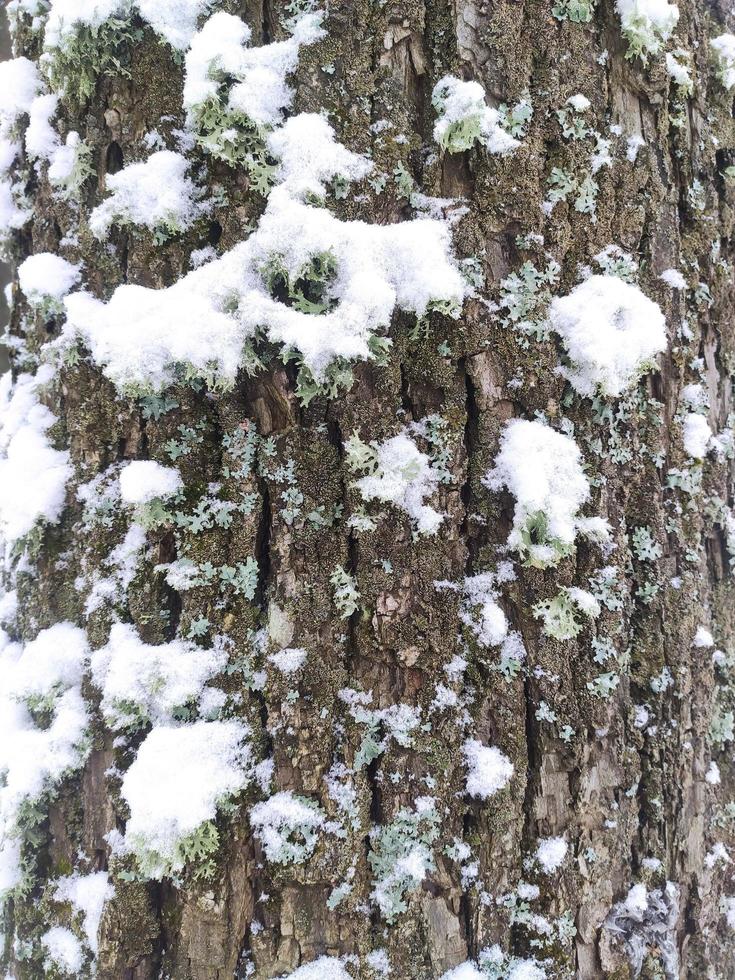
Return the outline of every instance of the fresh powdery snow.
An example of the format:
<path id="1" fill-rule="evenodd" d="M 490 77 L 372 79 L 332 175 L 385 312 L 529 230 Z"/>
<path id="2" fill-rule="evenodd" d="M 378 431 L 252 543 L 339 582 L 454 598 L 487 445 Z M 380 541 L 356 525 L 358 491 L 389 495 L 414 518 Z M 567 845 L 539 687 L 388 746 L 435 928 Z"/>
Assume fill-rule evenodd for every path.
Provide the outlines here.
<path id="1" fill-rule="evenodd" d="M 501 585 L 514 579 L 515 575 L 511 563 L 506 561 L 500 563 L 495 571 L 482 572 L 475 575 L 466 577 L 461 585 L 444 582 L 435 582 L 437 589 L 449 589 L 461 592 L 463 597 L 459 613 L 460 619 L 472 632 L 479 646 L 484 648 L 501 646 L 501 660 L 508 658 L 515 660 L 524 660 L 525 652 L 520 635 L 514 631 L 509 633 L 508 622 L 504 612 L 499 603 Z"/>
<path id="2" fill-rule="evenodd" d="M 384 503 L 392 503 L 409 515 L 419 532 L 425 534 L 434 534 L 444 519 L 444 515 L 425 503 L 425 499 L 434 493 L 439 483 L 439 477 L 428 456 L 420 451 L 414 441 L 404 432 L 377 446 L 377 467 L 374 472 L 354 482 L 365 501 L 377 500 Z"/>
<path id="3" fill-rule="evenodd" d="M 80 339 L 89 347 L 93 359 L 119 388 L 134 386 L 160 389 L 174 382 L 176 366 L 188 365 L 202 377 L 232 384 L 241 363 L 243 344 L 262 330 L 270 340 L 299 351 L 305 364 L 318 379 L 334 359 L 371 359 L 370 339 L 389 324 L 395 307 L 423 317 L 433 302 L 460 308 L 468 288 L 451 253 L 450 230 L 445 222 L 422 218 L 382 227 L 357 221 L 340 221 L 324 208 L 312 207 L 289 197 L 283 188 L 274 188 L 255 233 L 220 258 L 194 270 L 167 289 L 156 290 L 134 285 L 119 286 L 107 304 L 80 290 L 65 299 L 67 318 L 62 337 L 66 345 Z M 296 282 L 315 259 L 332 255 L 335 263 L 334 280 L 326 287 L 332 308 L 318 316 L 284 304 L 270 294 L 266 272 L 274 264 Z"/>
<path id="4" fill-rule="evenodd" d="M 4 236 L 14 229 L 20 229 L 32 217 L 32 211 L 24 205 L 24 201 L 18 201 L 14 195 L 14 189 L 10 182 L 0 178 L 0 236 Z"/>
<path id="5" fill-rule="evenodd" d="M 557 564 L 560 559 L 573 552 L 577 532 L 604 543 L 609 535 L 609 525 L 602 518 L 583 518 L 578 511 L 590 498 L 589 483 L 583 471 L 581 453 L 575 441 L 569 436 L 556 432 L 543 422 L 514 419 L 506 423 L 495 464 L 482 481 L 492 491 L 508 490 L 516 499 L 512 529 L 507 542 L 509 548 L 519 553 L 529 564 L 544 567 Z"/>
<path id="6" fill-rule="evenodd" d="M 85 632 L 69 622 L 60 622 L 40 632 L 34 640 L 26 644 L 6 678 L 6 692 L 16 700 L 34 704 L 41 703 L 61 692 L 80 685 L 88 662 L 89 650 Z"/>
<path id="7" fill-rule="evenodd" d="M 155 499 L 164 499 L 174 495 L 183 487 L 183 481 L 179 472 L 176 468 L 165 466 L 154 461 L 145 460 L 129 462 L 122 470 L 119 478 L 121 498 L 124 503 L 131 505 L 144 505 Z"/>
<path id="8" fill-rule="evenodd" d="M 15 128 L 21 117 L 29 112 L 34 99 L 41 88 L 41 84 L 36 65 L 25 57 L 21 57 L 0 62 L 0 140 L 8 140 L 16 137 Z"/>
<path id="9" fill-rule="evenodd" d="M 659 278 L 673 289 L 679 290 L 683 290 L 687 288 L 686 280 L 683 275 L 678 269 L 670 268 L 660 274 Z"/>
<path id="10" fill-rule="evenodd" d="M 735 35 L 728 33 L 723 33 L 710 41 L 710 46 L 714 51 L 717 64 L 718 74 L 723 85 L 728 91 L 735 85 Z"/>
<path id="11" fill-rule="evenodd" d="M 282 121 L 284 110 L 290 106 L 294 92 L 285 79 L 297 67 L 300 46 L 313 43 L 325 35 L 321 25 L 322 13 L 306 13 L 292 22 L 292 35 L 285 40 L 250 49 L 251 30 L 240 18 L 220 10 L 212 16 L 194 37 L 186 57 L 186 69 L 183 102 L 191 123 L 204 106 L 219 99 L 221 82 L 235 80 L 229 87 L 227 110 L 248 117 L 256 126 L 275 127 Z"/>
<path id="12" fill-rule="evenodd" d="M 281 791 L 253 807 L 250 812 L 249 818 L 255 836 L 260 842 L 266 857 L 271 862 L 281 864 L 300 863 L 312 854 L 316 845 L 316 833 L 325 825 L 325 817 L 318 804 L 304 797 L 299 797 L 291 791 Z"/>
<path id="13" fill-rule="evenodd" d="M 24 182 L 14 183 L 8 174 L 22 147 L 19 125 L 21 117 L 28 113 L 41 84 L 36 67 L 30 60 L 21 57 L 0 62 L 0 235 L 7 236 L 12 230 L 21 228 L 31 216 L 24 193 Z"/>
<path id="14" fill-rule="evenodd" d="M 181 50 L 186 48 L 195 34 L 199 17 L 205 13 L 211 4 L 211 0 L 63 0 L 62 0 L 50 0 L 50 7 L 45 29 L 44 41 L 46 50 L 67 47 L 81 28 L 97 29 L 111 18 L 129 18 L 136 9 L 142 19 L 146 21 L 155 32 L 175 48 Z"/>
<path id="15" fill-rule="evenodd" d="M 323 956 L 311 962 L 301 966 L 288 975 L 282 975 L 281 980 L 353 980 L 352 976 L 346 969 L 341 960 L 334 957 Z"/>
<path id="16" fill-rule="evenodd" d="M 108 643 L 92 655 L 91 668 L 93 683 L 102 692 L 101 709 L 106 722 L 113 730 L 129 727 L 139 727 L 147 723 L 162 724 L 173 720 L 174 710 L 199 701 L 207 682 L 223 669 L 227 659 L 225 648 L 204 650 L 187 641 L 176 639 L 160 645 L 145 645 L 132 625 L 117 623 L 112 626 Z"/>
<path id="17" fill-rule="evenodd" d="M 141 17 L 150 25 L 153 30 L 174 48 L 180 50 L 186 49 L 195 35 L 198 21 L 209 9 L 215 0 L 136 0 L 135 5 Z"/>
<path id="18" fill-rule="evenodd" d="M 466 961 L 441 975 L 440 980 L 486 980 L 487 974 L 481 973 L 475 964 L 470 961 Z"/>
<path id="19" fill-rule="evenodd" d="M 615 7 L 620 18 L 623 32 L 628 40 L 631 52 L 644 57 L 648 54 L 657 54 L 661 49 L 663 43 L 669 39 L 679 21 L 679 11 L 677 6 L 664 0 L 615 0 Z"/>
<path id="20" fill-rule="evenodd" d="M 252 779 L 252 753 L 246 739 L 250 731 L 244 723 L 234 720 L 222 721 L 200 721 L 185 725 L 155 727 L 146 737 L 122 781 L 121 794 L 130 809 L 122 849 L 134 853 L 144 873 L 152 879 L 183 870 L 185 858 L 181 845 L 206 822 L 214 820 L 220 806 L 247 786 Z"/>
<path id="21" fill-rule="evenodd" d="M 665 319 L 659 307 L 644 295 L 639 288 L 615 276 L 594 275 L 575 287 L 569 295 L 555 298 L 550 305 L 549 318 L 551 328 L 560 336 L 568 354 L 571 366 L 560 370 L 580 394 L 591 397 L 599 391 L 610 397 L 617 397 L 637 382 L 638 378 L 655 365 L 655 356 L 667 348 Z"/>
<path id="22" fill-rule="evenodd" d="M 306 200 L 309 195 L 320 200 L 324 195 L 325 184 L 335 176 L 349 182 L 358 180 L 369 174 L 373 164 L 366 158 L 349 150 L 337 141 L 332 128 L 322 115 L 311 113 L 302 113 L 288 119 L 284 125 L 269 135 L 268 146 L 274 157 L 280 161 L 276 176 L 281 188 L 294 199 Z"/>
<path id="23" fill-rule="evenodd" d="M 6 634 L 0 632 L 0 772 L 4 773 L 0 792 L 0 895 L 16 885 L 21 874 L 17 841 L 18 822 L 23 806 L 53 792 L 64 777 L 81 766 L 89 749 L 87 709 L 80 690 L 81 679 L 87 662 L 88 650 L 85 633 L 69 623 L 60 623 L 42 632 L 24 647 L 10 641 Z M 35 720 L 31 709 L 42 708 L 49 721 L 42 728 Z"/>
<path id="24" fill-rule="evenodd" d="M 81 943 L 71 930 L 65 927 L 55 926 L 41 936 L 41 944 L 46 955 L 44 963 L 45 975 L 52 974 L 54 967 L 64 974 L 71 977 L 78 977 L 82 970 L 84 959 Z"/>
<path id="25" fill-rule="evenodd" d="M 51 125 L 51 120 L 56 114 L 60 99 L 59 95 L 55 93 L 48 93 L 37 96 L 32 102 L 29 108 L 29 123 L 24 135 L 26 150 L 31 159 L 35 160 L 39 159 L 50 160 L 61 143 L 58 133 Z"/>
<path id="26" fill-rule="evenodd" d="M 79 282 L 80 276 L 79 267 L 54 254 L 44 252 L 31 256 L 19 265 L 18 270 L 19 285 L 29 302 L 34 306 L 42 305 L 46 300 L 59 301 Z"/>
<path id="27" fill-rule="evenodd" d="M 201 212 L 201 206 L 197 202 L 197 189 L 187 173 L 189 163 L 182 154 L 167 150 L 160 150 L 142 162 L 131 163 L 118 172 L 107 176 L 106 181 L 109 197 L 93 210 L 89 220 L 90 229 L 99 238 L 105 238 L 112 225 L 131 225 L 145 227 L 152 231 L 161 230 L 170 234 L 186 230 Z"/>
<path id="28" fill-rule="evenodd" d="M 0 378 L 0 532 L 7 545 L 11 545 L 30 532 L 38 521 L 57 523 L 64 506 L 66 484 L 72 474 L 68 452 L 55 450 L 50 444 L 47 431 L 57 419 L 39 400 L 39 389 L 53 378 L 53 370 L 48 366 L 42 366 L 35 376 L 21 374 L 13 385 L 9 371 Z"/>
<path id="29" fill-rule="evenodd" d="M 694 412 L 689 412 L 682 418 L 682 432 L 684 448 L 688 456 L 700 460 L 706 456 L 712 441 L 713 434 L 707 419 L 701 414 Z"/>
<path id="30" fill-rule="evenodd" d="M 289 675 L 297 672 L 301 667 L 307 658 L 307 651 L 300 648 L 288 648 L 270 654 L 267 659 L 284 675 Z"/>
<path id="31" fill-rule="evenodd" d="M 485 746 L 476 739 L 468 739 L 463 745 L 463 752 L 468 768 L 468 773 L 466 783 L 466 792 L 471 796 L 487 799 L 508 785 L 514 771 L 514 767 L 508 758 L 494 746 Z"/>
<path id="32" fill-rule="evenodd" d="M 29 124 L 25 133 L 25 143 L 28 156 L 39 163 L 45 160 L 48 164 L 47 178 L 61 198 L 67 198 L 75 192 L 75 180 L 79 180 L 84 171 L 83 158 L 88 149 L 76 131 L 69 131 L 63 143 L 59 134 L 50 123 L 57 111 L 59 102 L 58 94 L 41 94 L 33 100 L 29 110 Z"/>
<path id="33" fill-rule="evenodd" d="M 476 81 L 464 81 L 448 74 L 438 82 L 433 89 L 432 100 L 438 115 L 434 128 L 434 140 L 449 152 L 460 152 L 470 149 L 476 141 L 485 146 L 491 154 L 505 154 L 519 146 L 519 142 L 502 128 L 500 113 L 486 104 L 484 88 Z"/>
<path id="34" fill-rule="evenodd" d="M 550 875 L 557 871 L 563 863 L 566 857 L 568 849 L 568 845 L 566 841 L 563 837 L 551 837 L 539 840 L 536 852 L 535 857 L 540 866 L 543 873 Z"/>
<path id="35" fill-rule="evenodd" d="M 110 568 L 110 575 L 102 577 L 96 573 L 92 577 L 91 586 L 85 602 L 85 615 L 89 616 L 106 603 L 120 602 L 124 597 L 137 572 L 146 543 L 145 530 L 133 521 L 129 526 L 122 541 L 112 549 L 103 564 Z M 86 576 L 80 576 L 75 584 L 81 592 L 87 582 Z"/>
<path id="36" fill-rule="evenodd" d="M 697 629 L 692 644 L 693 646 L 699 648 L 710 648 L 715 645 L 712 633 L 704 626 L 700 625 Z"/>
<path id="37" fill-rule="evenodd" d="M 54 896 L 55 901 L 70 903 L 74 911 L 81 914 L 87 945 L 94 956 L 98 951 L 98 933 L 105 903 L 111 900 L 115 894 L 115 889 L 110 880 L 107 872 L 101 871 L 87 874 L 78 873 L 58 879 Z"/>
<path id="38" fill-rule="evenodd" d="M 435 306 L 455 315 L 470 290 L 454 258 L 449 225 L 442 219 L 422 217 L 386 226 L 339 220 L 325 208 L 313 205 L 331 177 L 354 181 L 369 172 L 370 162 L 340 146 L 324 118 L 311 114 L 292 117 L 276 133 L 292 95 L 285 78 L 296 65 L 300 46 L 321 38 L 320 14 L 305 14 L 294 20 L 290 39 L 249 49 L 250 30 L 240 19 L 222 11 L 213 15 L 196 35 L 187 56 L 184 102 L 194 129 L 201 114 L 210 115 L 225 86 L 228 102 L 221 112 L 242 124 L 243 113 L 256 125 L 279 165 L 265 211 L 251 236 L 220 257 L 198 267 L 166 289 L 155 290 L 128 284 L 118 287 L 107 304 L 81 290 L 65 298 L 66 322 L 59 344 L 68 347 L 81 339 L 105 374 L 123 391 L 159 390 L 175 382 L 181 367 L 213 384 L 231 386 L 243 361 L 244 346 L 263 337 L 301 355 L 302 362 L 318 382 L 334 361 L 374 358 L 376 335 L 388 327 L 396 308 L 422 317 Z M 319 314 L 280 301 L 273 290 L 274 275 L 294 284 L 316 268 L 330 270 L 322 279 Z M 102 226 L 108 218 L 97 212 Z"/>

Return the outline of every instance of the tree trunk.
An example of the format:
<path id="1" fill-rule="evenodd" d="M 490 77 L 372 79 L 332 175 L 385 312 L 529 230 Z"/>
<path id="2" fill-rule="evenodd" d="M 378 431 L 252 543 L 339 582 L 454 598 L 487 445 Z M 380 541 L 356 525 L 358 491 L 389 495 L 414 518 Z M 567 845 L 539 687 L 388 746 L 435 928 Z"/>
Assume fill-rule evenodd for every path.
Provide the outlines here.
<path id="1" fill-rule="evenodd" d="M 679 21 L 625 22 L 630 0 L 335 1 L 277 78 L 293 86 L 268 119 L 221 111 L 234 85 L 244 86 L 246 106 L 272 97 L 271 79 L 228 64 L 215 83 L 216 122 L 181 87 L 195 72 L 188 42 L 172 35 L 193 8 L 200 28 L 220 6 L 251 27 L 250 51 L 296 37 L 313 7 L 307 2 L 184 3 L 162 29 L 148 3 L 109 5 L 111 19 L 69 13 L 58 44 L 48 28 L 62 3 L 11 3 L 15 51 L 40 67 L 32 97 L 61 94 L 50 122 L 58 143 L 35 153 L 26 128 L 39 104 L 2 109 L 5 141 L 18 144 L 4 183 L 27 219 L 7 220 L 6 243 L 17 265 L 51 252 L 80 269 L 63 290 L 46 266 L 38 288 L 14 286 L 9 336 L 15 383 L 1 417 L 0 518 L 6 545 L 0 765 L 0 888 L 4 888 L 4 964 L 10 975 L 193 980 L 291 975 L 294 980 L 391 977 L 416 980 L 491 978 L 733 977 L 733 766 L 734 641 L 732 445 L 734 125 L 727 57 L 712 42 L 735 23 L 725 3 L 678 0 Z M 336 349 L 318 363 L 264 312 L 228 374 L 219 322 L 244 323 L 260 301 L 236 279 L 245 261 L 282 311 L 336 325 Z M 319 171 L 303 142 L 294 173 L 315 177 L 307 192 L 295 191 L 275 139 L 298 114 L 325 112 L 340 144 L 373 163 L 370 174 L 330 145 Z M 163 173 L 152 200 L 112 179 L 166 148 L 180 154 L 196 187 L 183 212 L 158 215 L 156 202 L 178 186 Z M 358 319 L 390 281 L 392 318 L 366 326 L 353 353 L 342 345 L 342 271 L 352 260 L 370 273 L 355 301 Z M 249 254 L 221 273 L 220 257 L 259 237 L 265 212 L 282 200 L 287 232 L 262 262 Z M 481 84 L 486 102 L 454 116 L 444 77 Z M 405 251 L 368 231 L 332 240 L 355 221 L 408 228 Z M 72 131 L 83 141 L 74 173 L 54 181 L 54 156 Z M 632 358 L 627 375 L 606 374 L 578 351 L 595 342 L 600 361 Z M 315 254 L 312 227 L 289 224 L 299 207 L 326 225 L 327 246 Z M 636 359 L 636 344 L 658 323 L 665 316 L 665 341 Z M 172 305 L 150 310 L 121 284 L 150 288 Z M 280 256 L 304 240 L 312 263 L 298 269 Z M 408 295 L 422 275 L 437 285 L 430 304 Z M 199 362 L 168 348 L 204 336 Z M 78 892 L 95 885 L 100 928 Z M 18 439 L 36 433 L 28 466 Z M 214 49 L 234 44 L 232 20 Z M 127 469 L 141 459 L 168 469 Z"/>

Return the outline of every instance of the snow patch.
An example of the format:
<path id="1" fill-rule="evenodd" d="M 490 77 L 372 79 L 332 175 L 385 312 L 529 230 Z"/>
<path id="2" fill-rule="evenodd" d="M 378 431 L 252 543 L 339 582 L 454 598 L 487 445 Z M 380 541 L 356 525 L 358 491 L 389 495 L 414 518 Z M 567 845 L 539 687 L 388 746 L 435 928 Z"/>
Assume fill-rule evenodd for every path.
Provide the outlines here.
<path id="1" fill-rule="evenodd" d="M 667 348 L 665 319 L 658 305 L 646 297 L 639 288 L 617 277 L 608 275 L 594 275 L 575 287 L 568 296 L 554 298 L 549 309 L 550 326 L 561 338 L 572 365 L 560 371 L 580 394 L 591 398 L 599 391 L 605 395 L 616 398 L 637 382 L 640 376 L 655 366 L 655 356 Z"/>
<path id="2" fill-rule="evenodd" d="M 247 786 L 252 777 L 252 753 L 246 739 L 250 731 L 243 722 L 231 721 L 200 721 L 180 726 L 160 726 L 153 729 L 141 744 L 135 759 L 122 780 L 121 793 L 131 812 L 126 825 L 123 849 L 135 855 L 141 868 L 148 877 L 157 878 L 183 870 L 186 859 L 182 844 L 204 824 L 215 819 L 220 806 Z"/>
<path id="3" fill-rule="evenodd" d="M 466 787 L 467 795 L 487 799 L 508 785 L 514 771 L 514 767 L 508 758 L 494 746 L 485 746 L 476 739 L 468 739 L 463 745 L 463 752 L 468 768 Z"/>
<path id="4" fill-rule="evenodd" d="M 164 499 L 174 495 L 184 486 L 180 473 L 176 468 L 164 466 L 154 461 L 131 461 L 121 470 L 119 479 L 121 498 L 124 503 L 131 505 L 142 505 L 150 502 L 155 499 Z"/>

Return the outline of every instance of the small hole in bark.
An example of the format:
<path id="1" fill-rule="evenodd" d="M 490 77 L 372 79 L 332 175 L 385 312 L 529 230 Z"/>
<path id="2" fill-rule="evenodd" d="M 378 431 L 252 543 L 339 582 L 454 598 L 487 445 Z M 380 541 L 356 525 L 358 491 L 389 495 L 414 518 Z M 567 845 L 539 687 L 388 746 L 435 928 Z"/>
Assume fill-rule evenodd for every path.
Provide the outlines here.
<path id="1" fill-rule="evenodd" d="M 106 172 L 109 174 L 114 174 L 122 170 L 124 165 L 122 149 L 117 142 L 113 142 L 108 145 L 106 156 Z"/>
<path id="2" fill-rule="evenodd" d="M 222 227 L 219 222 L 213 220 L 210 224 L 208 232 L 208 241 L 210 245 L 215 246 L 219 243 L 222 235 Z"/>

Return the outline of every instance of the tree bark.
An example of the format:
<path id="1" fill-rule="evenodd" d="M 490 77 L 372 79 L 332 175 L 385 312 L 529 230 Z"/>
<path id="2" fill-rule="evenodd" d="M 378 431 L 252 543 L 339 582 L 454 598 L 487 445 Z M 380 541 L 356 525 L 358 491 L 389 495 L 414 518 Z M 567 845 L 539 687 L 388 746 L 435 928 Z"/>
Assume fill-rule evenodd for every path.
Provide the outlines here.
<path id="1" fill-rule="evenodd" d="M 664 54 L 630 59 L 613 0 L 598 0 L 588 24 L 555 17 L 547 0 L 333 1 L 325 20 L 326 37 L 300 50 L 290 113 L 326 111 L 342 144 L 373 159 L 373 177 L 327 206 L 340 217 L 384 225 L 415 217 L 400 167 L 423 194 L 456 199 L 452 236 L 457 257 L 477 257 L 484 279 L 457 319 L 434 312 L 419 326 L 409 312 L 394 315 L 386 363 L 355 361 L 351 386 L 301 404 L 294 363 L 283 365 L 273 344 L 260 351 L 263 365 L 226 392 L 181 382 L 167 391 L 175 405 L 157 415 L 119 391 L 88 354 L 62 361 L 44 398 L 54 415 L 53 446 L 69 450 L 73 470 L 62 515 L 6 562 L 6 587 L 17 590 L 19 611 L 11 638 L 26 643 L 59 621 L 84 627 L 92 651 L 106 645 L 114 621 L 132 624 L 147 645 L 193 636 L 202 649 L 226 635 L 228 667 L 214 682 L 249 727 L 255 762 L 273 759 L 270 789 L 253 780 L 216 819 L 219 842 L 208 877 L 190 861 L 179 875 L 147 880 L 111 852 L 110 831 L 124 832 L 128 815 L 120 783 L 150 727 L 122 740 L 102 719 L 98 691 L 87 674 L 82 689 L 92 721 L 92 746 L 86 762 L 50 792 L 42 820 L 23 842 L 25 888 L 5 900 L 5 962 L 12 978 L 55 976 L 40 938 L 55 924 L 80 929 L 69 907 L 53 900 L 54 881 L 76 869 L 109 872 L 116 894 L 105 904 L 95 963 L 87 953 L 80 973 L 105 979 L 279 977 L 324 956 L 336 958 L 354 978 L 379 978 L 382 949 L 393 978 L 431 980 L 470 960 L 489 976 L 512 977 L 514 958 L 536 961 L 547 977 L 728 977 L 735 971 L 726 899 L 734 894 L 732 736 L 711 734 L 732 706 L 733 591 L 725 516 L 733 504 L 732 461 L 726 449 L 695 463 L 685 450 L 680 422 L 685 386 L 703 383 L 713 433 L 732 431 L 734 183 L 725 175 L 735 145 L 731 94 L 717 80 L 708 39 L 734 26 L 725 4 L 680 0 L 674 46 L 690 52 L 694 90 L 684 97 L 665 69 Z M 83 286 L 105 302 L 123 282 L 164 289 L 189 272 L 191 251 L 210 245 L 221 255 L 248 236 L 266 205 L 243 170 L 192 148 L 203 183 L 223 188 L 219 206 L 164 242 L 143 227 L 114 228 L 106 245 L 89 233 L 89 214 L 105 198 L 109 175 L 150 154 L 149 132 L 171 148 L 182 125 L 183 64 L 142 20 L 123 42 L 123 70 L 98 75 L 90 97 L 65 95 L 57 118 L 90 145 L 94 170 L 77 203 L 55 196 L 44 167 L 27 171 L 32 217 L 12 238 L 14 259 L 49 251 L 83 266 Z M 665 314 L 668 347 L 624 398 L 584 398 L 556 369 L 564 353 L 555 335 L 525 336 L 508 316 L 506 280 L 530 261 L 540 273 L 556 260 L 561 274 L 545 290 L 566 296 L 611 243 L 638 262 L 637 283 Z M 541 418 L 580 446 L 593 497 L 585 512 L 609 520 L 614 550 L 583 542 L 553 568 L 533 568 L 503 550 L 513 522 L 514 498 L 485 485 L 510 418 Z M 179 468 L 191 510 L 215 483 L 223 499 L 252 501 L 227 527 L 213 522 L 198 533 L 163 522 L 147 529 L 145 557 L 123 597 L 84 613 L 92 580 L 109 575 L 108 557 L 128 531 L 130 512 L 117 507 L 108 522 L 86 525 L 76 488 L 116 465 L 140 458 Z M 439 416 L 446 472 L 430 502 L 445 517 L 435 535 L 418 534 L 410 516 L 389 503 L 367 506 L 376 528 L 366 532 L 347 523 L 364 506 L 344 446 L 353 434 L 381 445 L 409 425 Z M 433 140 L 432 88 L 447 73 L 482 84 L 490 106 L 515 106 L 528 94 L 534 111 L 514 153 L 444 152 Z M 404 891 L 405 910 L 388 919 L 375 902 L 381 833 L 424 797 L 433 797 L 437 822 L 424 879 Z M 313 854 L 296 864 L 269 862 L 249 819 L 255 804 L 282 790 L 313 801 L 341 831 L 319 833 Z M 502 585 L 498 602 L 527 651 L 519 670 L 500 670 L 499 648 L 481 645 L 467 623 L 461 582 L 512 559 L 516 578 Z M 570 640 L 547 636 L 533 608 L 565 587 L 589 588 L 605 565 L 618 568 L 616 596 Z M 175 560 L 183 540 L 196 562 L 219 568 L 257 560 L 257 586 L 251 598 L 211 582 L 178 592 L 155 567 Z M 30 369 L 63 329 L 63 315 L 39 314 L 15 285 L 10 331 L 17 371 Z M 470 738 L 499 749 L 515 768 L 509 784 L 485 800 L 467 795 L 464 744 Z M 225 6 L 252 27 L 254 47 L 284 37 L 285 3 L 235 0 Z M 611 163 L 591 173 L 594 138 L 566 139 L 558 113 L 577 92 L 591 100 L 583 122 L 611 143 Z M 408 735 L 392 737 L 386 720 L 359 721 L 344 689 L 370 694 L 367 712 L 408 704 L 420 720 Z M 553 167 L 598 185 L 594 213 L 576 209 L 574 193 L 544 212 Z M 563 837 L 569 851 L 551 874 L 534 859 L 540 840 Z M 22 14 L 15 32 L 15 56 L 40 57 L 39 37 Z M 279 672 L 267 656 L 292 647 L 307 651 L 306 664 L 293 675 Z M 342 567 L 360 595 L 350 615 L 335 600 L 335 570 Z M 232 436 L 253 437 L 255 465 L 239 478 Z M 350 820 L 328 792 L 335 780 L 355 794 Z M 620 906 L 636 883 L 648 889 L 638 918 Z M 612 636 L 617 656 L 602 665 L 592 640 Z M 369 732 L 381 745 L 365 765 L 355 764 Z M 689 288 L 671 289 L 659 274 L 681 269 Z M 493 974 L 485 951 L 498 945 L 506 958 Z M 640 528 L 649 531 L 655 558 L 641 557 Z M 715 649 L 693 645 L 700 626 L 713 634 Z M 670 477 L 672 469 L 702 479 L 693 489 Z M 614 689 L 601 693 L 596 679 L 609 672 Z M 721 782 L 705 779 L 715 761 Z"/>

